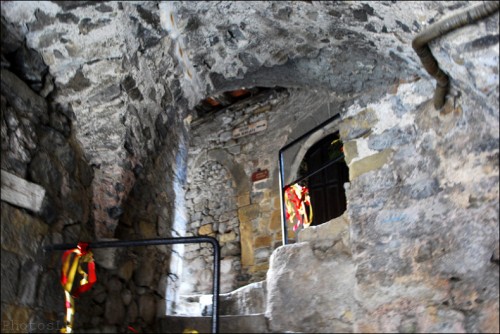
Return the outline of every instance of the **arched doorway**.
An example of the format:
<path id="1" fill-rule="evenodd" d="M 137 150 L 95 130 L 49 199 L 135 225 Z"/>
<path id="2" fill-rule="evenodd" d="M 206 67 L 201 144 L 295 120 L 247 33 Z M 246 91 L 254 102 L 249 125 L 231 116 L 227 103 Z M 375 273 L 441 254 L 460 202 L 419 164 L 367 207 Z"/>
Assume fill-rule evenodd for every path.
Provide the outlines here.
<path id="1" fill-rule="evenodd" d="M 311 225 L 318 225 L 326 222 L 343 214 L 346 209 L 346 199 L 344 187 L 344 183 L 349 182 L 349 173 L 348 168 L 344 159 L 343 144 L 339 137 L 339 133 L 336 132 L 323 138 L 310 147 L 303 159 L 299 171 L 299 175 L 303 175 L 318 170 L 320 170 L 303 181 L 308 188 L 314 215 L 314 218 Z M 337 159 L 337 161 L 322 169 L 320 168 Z"/>

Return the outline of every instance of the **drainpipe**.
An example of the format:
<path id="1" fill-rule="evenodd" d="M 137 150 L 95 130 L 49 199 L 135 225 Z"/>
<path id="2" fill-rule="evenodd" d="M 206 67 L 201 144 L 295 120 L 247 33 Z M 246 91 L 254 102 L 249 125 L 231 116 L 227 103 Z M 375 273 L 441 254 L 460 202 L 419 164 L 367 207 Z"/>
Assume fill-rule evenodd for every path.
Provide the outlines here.
<path id="1" fill-rule="evenodd" d="M 499 1 L 486 1 L 480 4 L 461 11 L 449 17 L 431 25 L 417 35 L 412 42 L 412 46 L 419 57 L 426 71 L 437 80 L 436 90 L 434 96 L 434 106 L 437 111 L 444 106 L 446 96 L 449 90 L 449 77 L 441 70 L 428 45 L 430 41 L 447 33 L 455 29 L 471 24 L 496 12 L 499 8 Z"/>

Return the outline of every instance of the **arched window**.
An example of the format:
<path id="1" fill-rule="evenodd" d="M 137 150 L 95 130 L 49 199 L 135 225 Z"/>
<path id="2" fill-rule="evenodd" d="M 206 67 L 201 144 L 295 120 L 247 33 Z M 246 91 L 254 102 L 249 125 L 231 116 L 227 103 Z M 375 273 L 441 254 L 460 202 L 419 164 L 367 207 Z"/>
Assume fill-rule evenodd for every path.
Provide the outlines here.
<path id="1" fill-rule="evenodd" d="M 346 209 L 346 200 L 345 191 L 343 186 L 345 182 L 349 182 L 349 173 L 348 168 L 343 157 L 343 144 L 339 136 L 338 131 L 325 137 L 313 145 L 306 153 L 300 167 L 299 174 L 304 175 L 317 170 L 334 160 L 339 160 L 304 180 L 304 184 L 309 188 L 310 199 L 314 217 L 311 225 L 318 225 L 326 222 L 343 214 Z"/>

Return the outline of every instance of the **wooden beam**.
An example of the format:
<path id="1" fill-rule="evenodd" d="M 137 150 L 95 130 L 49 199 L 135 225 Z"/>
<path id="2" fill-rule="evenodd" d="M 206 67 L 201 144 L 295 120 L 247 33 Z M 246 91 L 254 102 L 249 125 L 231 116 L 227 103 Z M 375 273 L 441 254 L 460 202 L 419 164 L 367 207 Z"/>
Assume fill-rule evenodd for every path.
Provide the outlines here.
<path id="1" fill-rule="evenodd" d="M 45 195 L 45 189 L 39 185 L 25 180 L 15 175 L 1 169 L 1 200 L 9 203 L 32 211 L 36 213 L 40 212 Z"/>

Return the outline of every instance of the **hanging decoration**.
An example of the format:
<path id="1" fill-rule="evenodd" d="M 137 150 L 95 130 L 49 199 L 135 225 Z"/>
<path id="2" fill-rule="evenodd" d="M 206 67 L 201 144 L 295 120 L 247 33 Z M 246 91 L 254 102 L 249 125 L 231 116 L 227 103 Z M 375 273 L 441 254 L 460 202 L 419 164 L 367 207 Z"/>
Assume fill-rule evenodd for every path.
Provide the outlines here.
<path id="1" fill-rule="evenodd" d="M 295 231 L 302 225 L 307 228 L 312 223 L 313 215 L 312 207 L 310 201 L 309 191 L 306 186 L 302 186 L 297 183 L 285 188 L 286 219 L 293 224 L 293 231 Z"/>
<path id="2" fill-rule="evenodd" d="M 61 333 L 73 333 L 74 306 L 74 298 L 77 298 L 80 294 L 89 290 L 96 281 L 95 266 L 92 253 L 89 249 L 88 243 L 79 242 L 77 248 L 64 251 L 62 258 L 62 268 L 61 283 L 64 289 L 65 293 L 66 317 L 65 321 L 66 327 L 61 329 Z M 79 285 L 73 293 L 73 289 L 75 276 L 77 272 L 84 277 L 80 281 Z M 87 272 L 83 271 L 82 264 L 87 263 Z"/>

